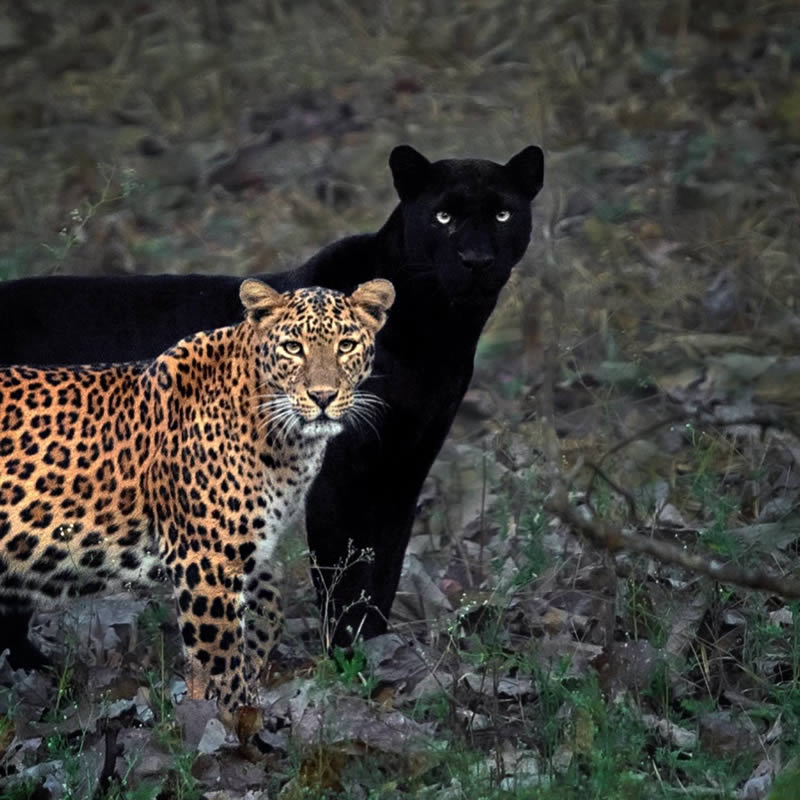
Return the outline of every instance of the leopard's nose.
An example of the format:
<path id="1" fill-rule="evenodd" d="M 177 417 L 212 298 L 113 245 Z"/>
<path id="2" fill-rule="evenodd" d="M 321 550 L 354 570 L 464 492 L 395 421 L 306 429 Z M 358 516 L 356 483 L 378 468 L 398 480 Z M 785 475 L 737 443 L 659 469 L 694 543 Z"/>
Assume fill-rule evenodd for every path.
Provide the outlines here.
<path id="1" fill-rule="evenodd" d="M 306 390 L 310 399 L 323 411 L 328 407 L 335 398 L 338 393 L 337 389 L 325 388 L 314 388 Z"/>
<path id="2" fill-rule="evenodd" d="M 464 267 L 471 270 L 482 270 L 491 266 L 494 260 L 491 255 L 483 254 L 470 250 L 457 252 Z"/>

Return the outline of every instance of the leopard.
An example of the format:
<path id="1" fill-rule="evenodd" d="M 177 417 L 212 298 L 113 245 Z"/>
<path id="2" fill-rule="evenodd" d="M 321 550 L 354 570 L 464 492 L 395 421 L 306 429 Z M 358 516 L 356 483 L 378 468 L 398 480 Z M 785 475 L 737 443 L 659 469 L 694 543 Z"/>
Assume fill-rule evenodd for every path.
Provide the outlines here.
<path id="1" fill-rule="evenodd" d="M 382 401 L 372 426 L 351 426 L 328 446 L 322 468 L 307 497 L 305 523 L 319 605 L 332 628 L 326 639 L 334 646 L 349 647 L 356 637 L 370 638 L 386 632 L 423 483 L 450 429 L 471 380 L 477 343 L 505 285 L 528 248 L 533 228 L 532 203 L 544 185 L 544 151 L 529 144 L 504 161 L 481 158 L 444 158 L 433 160 L 409 144 L 398 144 L 389 152 L 388 165 L 398 200 L 377 230 L 352 234 L 328 244 L 304 263 L 281 272 L 257 275 L 279 291 L 315 284 L 347 292 L 368 279 L 383 278 L 392 281 L 397 295 L 389 320 L 377 338 L 375 368 L 365 387 Z M 149 358 L 190 330 L 199 318 L 207 328 L 227 324 L 239 313 L 237 276 L 222 274 L 138 274 L 130 275 L 49 275 L 0 282 L 0 363 L 70 363 L 80 359 L 111 360 Z M 17 664 L 36 665 L 42 662 L 27 640 L 28 619 L 22 615 L 0 617 L 0 646 L 7 644 Z M 368 553 L 370 558 L 349 558 L 349 552 Z"/>
<path id="2" fill-rule="evenodd" d="M 52 367 L 17 366 L 0 369 L 0 607 L 46 609 L 72 598 L 168 584 L 174 594 L 191 698 L 215 699 L 227 718 L 253 701 L 253 686 L 279 636 L 283 618 L 280 594 L 274 578 L 275 548 L 291 526 L 322 463 L 326 446 L 353 420 L 364 419 L 371 397 L 359 389 L 373 366 L 376 338 L 395 297 L 391 282 L 379 279 L 363 283 L 350 294 L 314 286 L 281 293 L 254 278 L 241 283 L 239 294 L 245 315 L 239 323 L 187 336 L 150 362 Z"/>

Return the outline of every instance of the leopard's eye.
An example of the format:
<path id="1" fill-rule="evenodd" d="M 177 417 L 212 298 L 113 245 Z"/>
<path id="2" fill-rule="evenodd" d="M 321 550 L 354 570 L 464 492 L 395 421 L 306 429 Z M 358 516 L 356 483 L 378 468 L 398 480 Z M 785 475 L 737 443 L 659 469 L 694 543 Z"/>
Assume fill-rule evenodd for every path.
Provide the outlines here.
<path id="1" fill-rule="evenodd" d="M 496 213 L 496 220 L 501 223 L 507 222 L 511 216 L 511 212 L 507 210 L 501 210 Z"/>
<path id="2" fill-rule="evenodd" d="M 301 343 L 293 340 L 282 342 L 282 346 L 286 353 L 290 355 L 303 355 L 303 347 Z"/>
<path id="3" fill-rule="evenodd" d="M 352 352 L 355 349 L 357 342 L 351 339 L 342 339 L 338 345 L 338 351 L 340 354 L 344 354 Z"/>
<path id="4" fill-rule="evenodd" d="M 453 217 L 447 212 L 442 210 L 436 213 L 435 218 L 437 222 L 443 225 L 446 225 L 450 223 Z"/>

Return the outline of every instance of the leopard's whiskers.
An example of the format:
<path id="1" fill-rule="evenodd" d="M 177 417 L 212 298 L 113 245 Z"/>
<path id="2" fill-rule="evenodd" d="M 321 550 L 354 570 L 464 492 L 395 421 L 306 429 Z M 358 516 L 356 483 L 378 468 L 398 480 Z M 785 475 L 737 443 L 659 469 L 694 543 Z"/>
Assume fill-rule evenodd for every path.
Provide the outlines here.
<path id="1" fill-rule="evenodd" d="M 290 433 L 294 430 L 294 428 L 299 426 L 300 422 L 299 416 L 296 413 L 292 418 L 284 434 L 284 437 L 288 437 Z"/>
<path id="2" fill-rule="evenodd" d="M 271 393 L 262 395 L 256 397 L 257 405 L 256 414 L 262 418 L 257 425 L 259 430 L 271 427 L 274 435 L 278 440 L 285 439 L 297 422 L 297 413 L 289 397 L 283 393 Z"/>
<path id="3" fill-rule="evenodd" d="M 275 427 L 278 427 L 285 419 L 294 415 L 294 409 L 290 407 L 268 413 L 259 423 L 259 427 L 264 427 L 271 424 Z"/>
<path id="4" fill-rule="evenodd" d="M 283 431 L 290 423 L 294 416 L 293 410 L 288 409 L 280 413 L 273 415 L 264 420 L 260 427 L 264 429 L 270 429 L 273 434 L 278 438 L 282 438 Z"/>
<path id="5" fill-rule="evenodd" d="M 385 400 L 376 394 L 365 390 L 354 390 L 353 395 L 355 404 L 364 405 L 369 405 L 383 409 L 389 407 Z"/>
<path id="6" fill-rule="evenodd" d="M 282 419 L 276 430 L 276 437 L 279 439 L 286 439 L 289 433 L 296 421 L 296 416 L 293 414 L 286 414 Z"/>
<path id="7" fill-rule="evenodd" d="M 357 428 L 364 424 L 366 424 L 374 433 L 379 443 L 381 440 L 380 432 L 374 423 L 359 410 L 352 409 L 352 416 Z"/>

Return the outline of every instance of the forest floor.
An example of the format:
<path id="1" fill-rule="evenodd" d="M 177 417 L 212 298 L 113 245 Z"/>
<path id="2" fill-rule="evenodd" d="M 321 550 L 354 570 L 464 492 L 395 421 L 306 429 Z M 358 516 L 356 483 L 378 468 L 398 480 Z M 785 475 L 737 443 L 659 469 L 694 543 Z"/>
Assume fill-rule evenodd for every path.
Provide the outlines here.
<path id="1" fill-rule="evenodd" d="M 0 664 L 0 799 L 293 798 L 764 798 L 800 798 L 800 77 L 800 13 L 794 0 L 642 0 L 446 3 L 442 0 L 197 0 L 126 0 L 111 8 L 59 0 L 21 0 L 0 10 L 0 278 L 52 273 L 261 272 L 288 268 L 342 235 L 378 229 L 396 202 L 386 161 L 392 146 L 408 141 L 431 158 L 475 156 L 504 161 L 528 143 L 546 148 L 546 185 L 535 204 L 534 237 L 480 343 L 473 385 L 424 489 L 390 635 L 326 659 L 301 536 L 285 552 L 288 626 L 263 698 L 268 723 L 257 746 L 242 747 L 221 728 L 208 704 L 183 702 L 171 603 L 118 598 L 39 618 L 33 634 L 59 666 L 48 672 L 17 673 Z M 720 564 L 733 576 L 762 589 L 718 581 Z M 787 578 L 777 591 L 764 574 Z"/>

